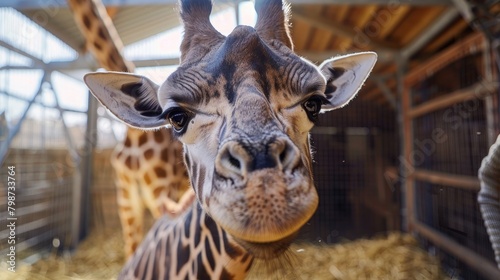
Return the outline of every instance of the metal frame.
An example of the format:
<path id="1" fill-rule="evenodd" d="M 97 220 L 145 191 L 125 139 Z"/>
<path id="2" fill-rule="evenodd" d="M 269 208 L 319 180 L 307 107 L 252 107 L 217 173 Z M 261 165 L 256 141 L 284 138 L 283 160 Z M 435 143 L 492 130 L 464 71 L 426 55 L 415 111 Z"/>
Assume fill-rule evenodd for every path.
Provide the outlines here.
<path id="1" fill-rule="evenodd" d="M 50 73 L 45 72 L 41 80 L 37 91 L 31 99 L 28 104 L 20 119 L 19 120 L 9 132 L 6 142 L 0 148 L 0 165 L 2 165 L 6 157 L 9 148 L 14 138 L 20 130 L 22 124 L 26 118 L 29 111 L 31 107 L 35 102 L 36 98 L 42 93 L 42 88 L 44 84 L 50 80 Z"/>
<path id="2" fill-rule="evenodd" d="M 80 113 L 84 114 L 88 113 L 77 110 L 61 108 L 56 91 L 52 84 L 51 77 L 52 73 L 57 69 L 50 63 L 46 64 L 41 60 L 27 53 L 4 41 L 0 41 L 0 46 L 10 51 L 28 58 L 33 63 L 28 66 L 4 66 L 0 68 L 0 71 L 34 69 L 38 69 L 43 70 L 43 74 L 36 92 L 30 99 L 17 96 L 9 92 L 4 91 L 0 91 L 0 94 L 19 100 L 26 101 L 28 105 L 22 114 L 21 118 L 9 129 L 9 133 L 5 142 L 0 147 L 0 166 L 5 161 L 8 151 L 14 139 L 19 132 L 23 123 L 26 119 L 28 114 L 31 109 L 33 104 L 37 104 L 52 109 L 56 109 L 59 113 L 64 131 L 64 137 L 66 141 L 71 158 L 76 166 L 73 181 L 73 199 L 72 203 L 73 207 L 73 224 L 70 228 L 70 235 L 72 239 L 69 244 L 73 247 L 78 243 L 81 220 L 80 216 L 85 212 L 81 210 L 82 203 L 82 199 L 85 195 L 82 191 L 86 189 L 81 186 L 85 182 L 81 180 L 81 167 L 84 171 L 89 168 L 82 164 L 81 157 L 75 146 L 69 130 L 63 116 L 65 112 Z M 37 100 L 45 88 L 49 88 L 54 96 L 55 105 L 46 105 Z M 38 237 L 31 240 L 27 240 L 19 244 L 31 244 L 30 242 L 34 240 L 42 240 Z M 70 65 L 75 62 L 66 62 Z M 84 164 L 90 164 L 87 160 Z M 56 65 L 60 62 L 54 62 Z"/>

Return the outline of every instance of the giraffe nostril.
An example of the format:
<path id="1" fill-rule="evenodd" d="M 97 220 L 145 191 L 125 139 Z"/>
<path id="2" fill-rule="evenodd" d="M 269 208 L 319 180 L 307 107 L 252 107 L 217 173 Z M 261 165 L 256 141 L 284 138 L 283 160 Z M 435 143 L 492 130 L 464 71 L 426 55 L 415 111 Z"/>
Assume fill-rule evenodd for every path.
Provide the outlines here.
<path id="1" fill-rule="evenodd" d="M 279 158 L 280 162 L 284 162 L 286 158 L 287 154 L 287 150 L 286 148 L 280 153 Z"/>
<path id="2" fill-rule="evenodd" d="M 283 170 L 290 170 L 295 168 L 298 163 L 299 163 L 300 159 L 299 153 L 294 145 L 288 141 L 284 141 L 283 143 L 282 141 L 282 145 L 280 148 L 281 150 L 279 154 L 279 159 L 281 166 Z"/>
<path id="3" fill-rule="evenodd" d="M 229 152 L 228 159 L 229 163 L 236 168 L 239 169 L 241 168 L 241 164 L 240 161 L 231 154 Z"/>
<path id="4" fill-rule="evenodd" d="M 245 149 L 235 142 L 229 142 L 222 147 L 216 160 L 216 171 L 224 177 L 236 179 L 240 178 L 246 174 L 249 158 L 249 156 L 246 152 Z"/>

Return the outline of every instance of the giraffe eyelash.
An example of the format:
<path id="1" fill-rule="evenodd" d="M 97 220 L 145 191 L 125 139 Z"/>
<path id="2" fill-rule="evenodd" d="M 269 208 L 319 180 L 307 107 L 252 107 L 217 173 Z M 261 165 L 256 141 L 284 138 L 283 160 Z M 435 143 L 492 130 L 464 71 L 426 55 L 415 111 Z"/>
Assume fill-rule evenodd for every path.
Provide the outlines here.
<path id="1" fill-rule="evenodd" d="M 190 121 L 194 116 L 194 113 L 190 112 L 190 111 L 180 107 L 172 107 L 168 109 L 163 113 L 162 114 L 163 118 L 167 119 L 172 127 L 175 133 L 179 136 L 185 133 Z"/>

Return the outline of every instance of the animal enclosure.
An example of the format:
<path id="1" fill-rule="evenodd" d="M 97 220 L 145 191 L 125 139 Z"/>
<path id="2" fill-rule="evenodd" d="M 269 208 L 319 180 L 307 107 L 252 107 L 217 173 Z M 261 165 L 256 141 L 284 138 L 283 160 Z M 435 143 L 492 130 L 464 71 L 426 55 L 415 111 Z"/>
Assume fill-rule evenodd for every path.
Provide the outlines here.
<path id="1" fill-rule="evenodd" d="M 466 263 L 479 269 L 495 272 L 495 268 L 487 266 L 487 259 L 494 258 L 492 249 L 477 202 L 477 193 L 480 188 L 477 175 L 483 156 L 494 141 L 498 127 L 498 88 L 495 69 L 487 43 L 479 36 L 471 36 L 459 44 L 438 55 L 424 67 L 426 72 L 431 72 L 433 76 L 418 75 L 423 71 L 418 69 L 406 79 L 408 98 L 404 101 L 408 109 L 404 117 L 407 124 L 405 135 L 405 159 L 410 163 L 405 184 L 408 211 L 409 227 L 422 234 L 429 242 L 428 246 L 435 248 L 433 244 L 446 243 L 447 249 L 455 252 L 461 248 L 470 250 L 467 258 L 457 260 L 444 253 L 443 259 L 458 270 L 469 280 L 479 276 L 462 264 Z M 441 249 L 437 245 L 439 254 Z"/>
<path id="2" fill-rule="evenodd" d="M 289 252 L 291 262 L 278 269 L 264 262 L 250 279 L 356 279 L 369 275 L 389 279 L 452 279 L 500 279 L 500 272 L 477 197 L 481 187 L 478 174 L 481 163 L 500 132 L 500 98 L 499 79 L 500 55 L 498 22 L 500 7 L 499 1 L 386 1 L 367 0 L 330 2 L 324 1 L 290 0 L 290 28 L 295 52 L 315 64 L 331 57 L 362 51 L 377 51 L 378 62 L 356 97 L 347 106 L 320 116 L 310 133 L 312 150 L 314 182 L 319 196 L 319 204 L 314 216 L 301 228 Z M 79 279 L 116 278 L 125 261 L 120 204 L 111 157 L 117 147 L 127 147 L 127 128 L 107 111 L 89 92 L 83 81 L 83 74 L 95 71 L 122 70 L 121 65 L 160 84 L 179 66 L 182 27 L 177 0 L 84 1 L 28 1 L 8 0 L 0 5 L 0 215 L 2 222 L 0 233 L 0 279 Z M 256 19 L 252 1 L 214 1 L 211 23 L 226 36 L 239 24 L 254 26 Z M 121 194 L 139 200 L 145 219 L 143 226 L 146 233 L 155 221 L 144 202 L 150 199 Z M 149 156 L 142 154 L 140 168 L 147 169 Z M 95 8 L 90 10 L 71 8 L 73 2 Z M 100 28 L 85 30 L 85 17 L 93 19 L 86 25 Z"/>

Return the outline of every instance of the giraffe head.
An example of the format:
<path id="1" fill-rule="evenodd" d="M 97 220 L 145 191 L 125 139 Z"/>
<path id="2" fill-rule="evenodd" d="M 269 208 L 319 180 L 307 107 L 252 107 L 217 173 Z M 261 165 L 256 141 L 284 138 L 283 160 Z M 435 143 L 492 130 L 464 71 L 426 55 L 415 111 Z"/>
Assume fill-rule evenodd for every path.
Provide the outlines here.
<path id="1" fill-rule="evenodd" d="M 376 61 L 376 53 L 368 52 L 338 57 L 323 62 L 319 67 L 294 54 L 288 28 L 288 6 L 279 0 L 255 1 L 258 18 L 255 28 L 239 25 L 226 37 L 219 33 L 209 22 L 212 5 L 210 0 L 183 0 L 181 4 L 181 16 L 184 23 L 185 32 L 181 47 L 181 65 L 160 87 L 144 76 L 121 73 L 90 73 L 85 76 L 85 82 L 103 105 L 128 125 L 145 129 L 169 126 L 184 145 L 184 155 L 191 182 L 203 209 L 232 237 L 257 256 L 271 257 L 287 245 L 294 235 L 316 210 L 318 199 L 313 182 L 309 133 L 320 113 L 343 107 L 353 98 L 369 74 Z"/>

